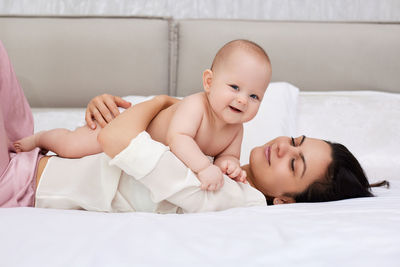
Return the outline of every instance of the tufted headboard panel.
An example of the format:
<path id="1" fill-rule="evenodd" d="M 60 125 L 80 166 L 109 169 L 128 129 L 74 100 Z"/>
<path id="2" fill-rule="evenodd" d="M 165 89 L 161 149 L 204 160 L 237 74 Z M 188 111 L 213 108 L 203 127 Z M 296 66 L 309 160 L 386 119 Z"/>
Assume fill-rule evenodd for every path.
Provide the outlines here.
<path id="1" fill-rule="evenodd" d="M 184 96 L 202 88 L 201 75 L 203 70 L 210 67 L 213 57 L 223 44 L 234 39 L 248 39 L 256 42 L 264 48 L 270 56 L 273 72 L 271 81 L 285 81 L 293 83 L 302 90 L 311 91 L 356 90 L 375 90 L 395 92 L 400 92 L 400 24 L 356 23 L 289 22 L 213 20 L 181 20 L 179 24 L 177 79 L 176 94 Z"/>
<path id="2" fill-rule="evenodd" d="M 94 96 L 106 92 L 111 92 L 117 95 L 139 94 L 144 95 L 161 94 L 168 94 L 169 78 L 169 20 L 160 18 L 108 17 L 0 17 L 0 38 L 5 45 L 15 69 L 18 78 L 31 105 L 37 107 L 77 107 L 86 106 L 87 102 Z"/>

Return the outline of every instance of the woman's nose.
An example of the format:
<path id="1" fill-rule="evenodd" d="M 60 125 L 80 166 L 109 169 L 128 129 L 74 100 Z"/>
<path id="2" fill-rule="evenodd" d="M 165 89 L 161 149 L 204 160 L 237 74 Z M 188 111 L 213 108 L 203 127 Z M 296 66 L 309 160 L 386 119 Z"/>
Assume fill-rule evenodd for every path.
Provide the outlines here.
<path id="1" fill-rule="evenodd" d="M 296 153 L 296 148 L 285 142 L 282 142 L 277 144 L 277 156 L 279 157 L 283 157 L 288 154 L 290 154 L 291 155 Z"/>

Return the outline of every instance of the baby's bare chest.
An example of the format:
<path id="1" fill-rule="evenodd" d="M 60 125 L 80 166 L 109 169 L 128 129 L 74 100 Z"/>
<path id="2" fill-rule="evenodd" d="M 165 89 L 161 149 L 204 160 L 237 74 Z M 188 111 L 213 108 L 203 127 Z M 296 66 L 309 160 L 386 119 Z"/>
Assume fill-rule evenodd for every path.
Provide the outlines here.
<path id="1" fill-rule="evenodd" d="M 209 116 L 205 115 L 204 116 L 194 137 L 194 140 L 197 144 L 203 153 L 210 156 L 215 156 L 219 154 L 225 150 L 233 141 L 237 135 L 241 128 L 232 126 L 226 127 L 221 130 L 217 130 L 215 126 Z M 148 132 L 154 140 L 164 143 L 166 145 L 168 145 L 166 140 L 167 134 L 171 120 L 175 113 L 177 105 L 174 105 L 160 112 L 152 121 L 147 129 Z"/>
<path id="2" fill-rule="evenodd" d="M 202 124 L 199 129 L 194 139 L 204 154 L 211 156 L 215 156 L 219 154 L 225 150 L 233 141 L 237 134 L 237 130 L 233 128 L 226 129 L 222 130 L 217 130 L 213 129 L 210 125 L 206 124 Z"/>

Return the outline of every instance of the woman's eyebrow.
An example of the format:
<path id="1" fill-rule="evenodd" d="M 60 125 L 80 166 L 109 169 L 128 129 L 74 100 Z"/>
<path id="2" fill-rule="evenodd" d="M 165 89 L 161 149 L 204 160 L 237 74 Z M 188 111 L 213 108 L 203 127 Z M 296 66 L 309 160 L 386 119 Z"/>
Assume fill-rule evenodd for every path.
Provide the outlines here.
<path id="1" fill-rule="evenodd" d="M 299 146 L 303 143 L 306 137 L 307 136 L 303 135 L 301 141 L 300 140 Z"/>

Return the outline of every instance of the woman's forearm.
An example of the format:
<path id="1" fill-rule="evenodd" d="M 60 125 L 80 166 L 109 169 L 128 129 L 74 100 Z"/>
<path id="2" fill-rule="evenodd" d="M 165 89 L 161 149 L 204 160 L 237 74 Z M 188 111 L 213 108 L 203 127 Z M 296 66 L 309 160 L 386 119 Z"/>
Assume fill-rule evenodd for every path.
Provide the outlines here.
<path id="1" fill-rule="evenodd" d="M 175 102 L 174 100 L 167 96 L 158 96 L 150 100 L 140 103 L 128 109 L 104 127 L 100 132 L 98 136 L 98 140 L 105 153 L 112 158 L 128 146 L 131 140 L 141 132 L 147 129 L 148 126 L 151 121 L 162 109 L 166 108 Z"/>

